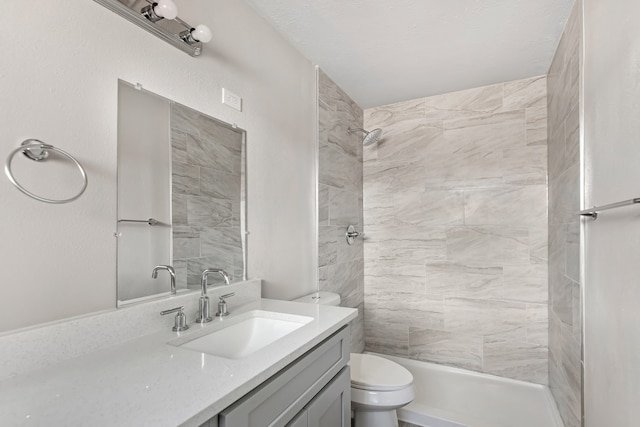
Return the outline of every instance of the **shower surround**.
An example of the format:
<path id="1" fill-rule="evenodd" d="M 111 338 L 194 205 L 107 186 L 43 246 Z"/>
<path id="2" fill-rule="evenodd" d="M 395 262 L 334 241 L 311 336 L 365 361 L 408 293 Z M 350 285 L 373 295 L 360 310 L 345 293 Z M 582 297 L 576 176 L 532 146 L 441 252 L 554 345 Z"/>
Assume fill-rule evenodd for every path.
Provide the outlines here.
<path id="1" fill-rule="evenodd" d="M 318 176 L 318 262 L 319 290 L 339 293 L 342 299 L 341 306 L 357 308 L 359 312 L 358 318 L 352 322 L 352 351 L 360 352 L 364 349 L 363 323 L 364 301 L 364 278 L 363 242 L 361 238 L 356 238 L 353 245 L 347 244 L 345 235 L 348 225 L 354 225 L 358 231 L 362 231 L 363 217 L 363 189 L 362 185 L 363 151 L 361 132 L 348 134 L 348 128 L 362 128 L 363 110 L 321 70 L 318 68 L 318 135 L 319 153 Z"/>
<path id="2" fill-rule="evenodd" d="M 382 140 L 376 145 L 364 149 L 365 313 L 365 346 L 370 351 L 460 367 L 510 378 L 548 384 L 547 172 L 547 110 L 546 77 L 542 76 L 368 109 L 364 114 L 364 128 L 383 128 Z"/>

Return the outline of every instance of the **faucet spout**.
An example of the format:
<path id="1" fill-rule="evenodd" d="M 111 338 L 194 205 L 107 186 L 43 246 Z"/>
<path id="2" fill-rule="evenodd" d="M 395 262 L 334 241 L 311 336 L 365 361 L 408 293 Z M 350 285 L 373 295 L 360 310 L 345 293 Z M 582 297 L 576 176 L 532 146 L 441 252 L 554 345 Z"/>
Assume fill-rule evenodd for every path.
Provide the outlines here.
<path id="1" fill-rule="evenodd" d="M 176 277 L 175 270 L 172 266 L 168 265 L 158 265 L 153 269 L 152 274 L 152 278 L 156 280 L 159 269 L 160 270 L 167 270 L 170 275 L 170 286 L 171 294 L 174 295 L 177 293 L 176 286 Z"/>
<path id="2" fill-rule="evenodd" d="M 222 276 L 225 281 L 226 285 L 230 285 L 230 280 L 228 274 L 224 270 L 215 268 L 210 268 L 204 270 L 202 274 L 201 287 L 201 295 L 199 301 L 199 315 L 195 322 L 200 323 L 205 323 L 209 322 L 213 320 L 210 314 L 210 303 L 209 299 L 207 295 L 208 279 L 208 275 L 214 273 L 222 275 Z"/>

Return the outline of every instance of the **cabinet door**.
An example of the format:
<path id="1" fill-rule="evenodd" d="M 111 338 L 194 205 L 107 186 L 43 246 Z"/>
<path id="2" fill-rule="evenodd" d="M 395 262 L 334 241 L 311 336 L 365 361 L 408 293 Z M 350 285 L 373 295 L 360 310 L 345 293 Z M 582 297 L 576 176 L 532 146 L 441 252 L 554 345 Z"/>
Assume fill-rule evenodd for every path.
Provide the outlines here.
<path id="1" fill-rule="evenodd" d="M 350 367 L 347 366 L 315 397 L 307 407 L 308 419 L 308 427 L 350 427 L 350 419 L 351 415 L 350 404 Z"/>
<path id="2" fill-rule="evenodd" d="M 290 422 L 285 426 L 287 427 L 308 427 L 308 413 L 306 409 L 304 409 Z"/>

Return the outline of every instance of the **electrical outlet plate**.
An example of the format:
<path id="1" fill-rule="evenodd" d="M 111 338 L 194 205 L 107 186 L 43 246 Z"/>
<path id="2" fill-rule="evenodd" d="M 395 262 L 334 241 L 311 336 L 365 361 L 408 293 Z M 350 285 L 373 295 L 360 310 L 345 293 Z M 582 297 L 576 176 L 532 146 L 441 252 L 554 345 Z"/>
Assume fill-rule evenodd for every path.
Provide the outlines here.
<path id="1" fill-rule="evenodd" d="M 231 107 L 241 112 L 242 110 L 242 98 L 236 94 L 224 88 L 222 90 L 222 103 Z"/>

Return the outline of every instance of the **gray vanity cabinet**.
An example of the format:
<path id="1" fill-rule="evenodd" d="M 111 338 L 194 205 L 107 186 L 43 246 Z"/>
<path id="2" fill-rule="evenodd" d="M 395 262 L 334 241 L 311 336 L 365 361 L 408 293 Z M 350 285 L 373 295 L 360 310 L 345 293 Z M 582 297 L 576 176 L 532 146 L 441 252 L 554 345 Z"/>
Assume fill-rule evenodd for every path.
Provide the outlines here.
<path id="1" fill-rule="evenodd" d="M 350 426 L 350 368 L 346 367 L 321 393 L 316 396 L 310 404 L 306 408 L 308 423 L 303 425 L 306 427 L 346 427 Z"/>
<path id="2" fill-rule="evenodd" d="M 350 427 L 350 371 L 347 365 L 350 352 L 350 331 L 348 325 L 334 334 L 219 414 L 218 421 L 220 427 Z"/>

